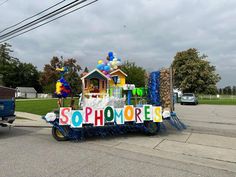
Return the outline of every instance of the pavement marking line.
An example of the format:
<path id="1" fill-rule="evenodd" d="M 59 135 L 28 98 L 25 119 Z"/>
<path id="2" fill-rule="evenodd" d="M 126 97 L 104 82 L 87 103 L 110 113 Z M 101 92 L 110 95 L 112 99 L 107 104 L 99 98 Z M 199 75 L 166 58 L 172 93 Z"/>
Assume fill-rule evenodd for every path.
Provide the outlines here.
<path id="1" fill-rule="evenodd" d="M 167 139 L 164 139 L 160 142 L 154 147 L 152 148 L 154 149 L 158 146 L 164 141 Z"/>
<path id="2" fill-rule="evenodd" d="M 191 156 L 205 158 L 234 163 L 236 163 L 236 150 L 228 149 L 223 148 L 206 146 L 194 144 L 177 142 L 175 141 L 169 141 L 167 140 L 159 145 L 156 149 L 161 150 L 167 151 L 168 152 L 172 152 L 176 153 L 189 155 Z"/>
<path id="3" fill-rule="evenodd" d="M 192 132 L 191 132 L 185 142 L 186 143 L 188 141 L 192 134 Z"/>
<path id="4" fill-rule="evenodd" d="M 119 144 L 120 143 L 127 143 L 131 144 L 135 146 L 136 145 L 146 148 L 153 148 L 162 141 L 163 141 L 163 139 L 158 137 L 153 138 L 149 138 L 145 136 L 140 137 L 139 136 L 135 137 L 120 137 L 111 139 L 95 140 L 94 142 L 90 142 L 96 144 L 100 144 L 108 146 L 115 146 Z"/>
<path id="5" fill-rule="evenodd" d="M 159 143 L 160 143 L 163 139 L 159 137 L 154 137 L 140 136 L 142 137 L 138 136 L 136 137 L 130 137 L 123 139 L 119 139 L 118 141 L 122 143 L 126 143 L 135 145 L 140 146 L 147 148 L 153 148 Z"/>
<path id="6" fill-rule="evenodd" d="M 198 127 L 210 129 L 221 130 L 226 130 L 224 131 L 231 130 L 235 130 L 235 128 L 236 126 L 231 124 L 229 125 L 230 124 L 225 125 L 227 124 L 213 124 L 205 122 L 203 123 L 204 122 L 199 122 L 195 121 L 185 120 L 185 123 L 190 127 L 188 128 L 194 127 Z"/>
<path id="7" fill-rule="evenodd" d="M 99 152 L 103 152 L 108 159 L 109 157 L 110 156 L 115 157 L 119 159 L 135 162 L 148 164 L 164 168 L 169 169 L 174 169 L 180 171 L 186 172 L 192 174 L 200 175 L 199 173 L 192 170 L 187 169 L 179 167 L 175 166 L 177 165 L 163 164 L 162 162 L 154 160 L 145 160 L 141 157 L 144 156 L 149 156 L 146 158 L 153 158 L 153 156 L 146 154 L 137 153 L 129 150 L 129 151 L 122 149 L 115 148 L 107 150 L 106 148 L 110 148 L 102 145 L 100 145 L 87 147 L 87 145 L 85 145 L 86 149 L 89 149 L 90 151 Z M 120 152 L 118 156 L 117 154 L 117 150 L 119 150 L 121 153 Z M 170 160 L 168 159 L 160 158 L 162 159 L 160 160 Z M 132 155 L 131 156 L 127 156 L 127 154 L 131 154 L 132 152 Z M 142 147 L 141 147 L 142 149 L 144 148 Z M 109 164 L 111 164 L 110 162 Z M 186 163 L 185 165 L 187 165 Z M 189 163 L 188 164 L 189 166 Z"/>
<path id="8" fill-rule="evenodd" d="M 185 142 L 189 136 L 191 132 L 181 131 L 183 132 L 174 131 L 170 132 L 172 131 L 168 131 L 167 133 L 163 134 L 159 134 L 159 137 L 163 139 L 172 140 L 176 141 Z"/>
<path id="9" fill-rule="evenodd" d="M 120 149 L 132 152 L 139 153 L 146 155 L 158 157 L 165 159 L 188 163 L 197 165 L 202 166 L 210 167 L 213 168 L 220 169 L 232 172 L 236 172 L 236 164 L 234 163 L 230 163 L 222 161 L 218 161 L 216 160 L 198 157 L 193 156 L 189 155 L 182 154 L 171 152 L 155 149 L 144 148 L 139 146 L 135 146 L 131 144 L 125 143 L 120 143 L 119 145 L 115 146 L 116 149 Z"/>
<path id="10" fill-rule="evenodd" d="M 197 133 L 193 133 L 191 137 L 189 138 L 188 143 L 202 145 L 216 147 L 220 148 L 236 150 L 236 138 L 232 137 L 221 136 L 217 135 L 203 134 Z"/>

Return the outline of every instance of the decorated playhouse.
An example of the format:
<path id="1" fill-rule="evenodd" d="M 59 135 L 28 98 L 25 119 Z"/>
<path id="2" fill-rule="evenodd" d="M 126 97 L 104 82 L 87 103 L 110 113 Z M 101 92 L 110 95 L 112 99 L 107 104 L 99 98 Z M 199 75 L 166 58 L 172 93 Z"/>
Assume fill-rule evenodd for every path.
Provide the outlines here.
<path id="1" fill-rule="evenodd" d="M 185 129 L 185 125 L 180 121 L 174 111 L 173 99 L 172 74 L 171 69 L 163 69 L 153 72 L 150 74 L 147 88 L 135 88 L 135 85 L 126 83 L 127 74 L 120 69 L 121 63 L 121 59 L 118 59 L 113 52 L 109 52 L 106 60 L 99 60 L 96 68 L 90 72 L 83 75 L 82 79 L 82 95 L 79 102 L 80 109 L 74 110 L 74 107 L 65 107 L 62 103 L 62 99 L 66 98 L 70 92 L 70 87 L 63 77 L 66 72 L 66 68 L 62 67 L 57 70 L 61 72 L 61 77 L 58 81 L 56 87 L 56 94 L 58 97 L 58 101 L 59 111 L 51 112 L 43 117 L 47 122 L 53 125 L 52 130 L 53 137 L 57 140 L 65 140 L 69 139 L 76 140 L 80 140 L 90 136 L 100 136 L 121 134 L 129 132 L 142 131 L 148 134 L 155 134 L 161 129 L 165 129 L 164 120 L 167 120 L 171 125 L 179 130 Z M 131 101 L 132 96 L 136 98 L 137 95 L 146 101 L 134 105 Z"/>
<path id="2" fill-rule="evenodd" d="M 110 96 L 118 97 L 118 98 L 122 97 L 122 90 L 123 88 L 126 84 L 126 79 L 127 75 L 120 69 L 117 69 L 111 72 L 109 77 L 99 70 L 97 69 L 95 69 L 87 74 L 81 78 L 82 82 L 82 84 L 83 96 L 86 98 L 97 97 L 101 98 L 106 97 L 109 93 L 109 97 Z"/>
<path id="3" fill-rule="evenodd" d="M 95 69 L 89 73 L 81 78 L 82 82 L 82 94 L 84 98 L 92 98 L 90 97 L 97 98 L 102 98 L 106 96 L 107 94 L 107 90 L 109 87 L 109 85 L 111 78 L 108 77 L 103 73 L 97 69 Z"/>

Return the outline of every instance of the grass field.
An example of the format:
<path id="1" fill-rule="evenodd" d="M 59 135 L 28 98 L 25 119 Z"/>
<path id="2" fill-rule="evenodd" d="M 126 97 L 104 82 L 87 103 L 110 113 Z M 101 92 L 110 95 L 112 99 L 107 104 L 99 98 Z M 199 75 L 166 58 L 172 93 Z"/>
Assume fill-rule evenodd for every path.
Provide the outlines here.
<path id="1" fill-rule="evenodd" d="M 25 112 L 41 115 L 44 115 L 49 112 L 53 110 L 58 108 L 57 105 L 57 99 L 47 99 L 43 100 L 44 99 L 40 100 L 17 100 L 16 103 L 16 111 Z M 66 105 L 64 106 L 69 106 L 70 102 L 70 99 L 66 99 L 64 104 Z M 78 103 L 78 99 L 74 99 L 76 100 L 75 105 L 79 104 Z"/>
<path id="2" fill-rule="evenodd" d="M 41 115 L 44 115 L 49 112 L 55 109 L 57 109 L 57 99 L 43 99 L 41 100 L 17 100 L 16 103 L 16 111 L 25 112 Z M 199 104 L 207 104 L 224 105 L 236 105 L 236 99 L 232 99 L 228 98 L 229 99 L 199 99 Z M 64 104 L 65 106 L 69 106 L 70 102 L 70 99 L 66 99 Z M 75 104 L 76 105 L 78 105 L 78 99 L 77 97 Z"/>
<path id="3" fill-rule="evenodd" d="M 222 105 L 236 105 L 236 99 L 199 99 L 199 104 L 207 104 Z"/>

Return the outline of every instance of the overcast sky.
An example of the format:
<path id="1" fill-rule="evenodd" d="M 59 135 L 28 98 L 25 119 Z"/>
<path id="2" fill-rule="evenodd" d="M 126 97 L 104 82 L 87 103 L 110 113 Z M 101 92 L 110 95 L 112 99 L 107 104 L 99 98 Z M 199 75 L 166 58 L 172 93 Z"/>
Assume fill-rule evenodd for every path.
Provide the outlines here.
<path id="1" fill-rule="evenodd" d="M 82 67 L 88 66 L 91 70 L 96 66 L 98 59 L 104 59 L 109 51 L 113 51 L 123 60 L 134 61 L 148 70 L 153 71 L 163 67 L 168 67 L 171 63 L 176 52 L 185 50 L 189 48 L 197 48 L 201 54 L 207 54 L 211 64 L 216 66 L 217 72 L 221 75 L 222 79 L 218 85 L 221 87 L 228 85 L 236 85 L 236 0 L 100 0 L 94 4 L 40 28 L 16 38 L 8 41 L 13 47 L 14 52 L 14 56 L 19 58 L 25 62 L 31 62 L 40 69 L 54 56 L 62 56 L 66 58 L 72 57 L 76 58 Z M 26 0 L 10 0 L 0 7 L 0 30 L 34 14 L 60 1 L 61 0 L 42 0 L 38 1 Z"/>

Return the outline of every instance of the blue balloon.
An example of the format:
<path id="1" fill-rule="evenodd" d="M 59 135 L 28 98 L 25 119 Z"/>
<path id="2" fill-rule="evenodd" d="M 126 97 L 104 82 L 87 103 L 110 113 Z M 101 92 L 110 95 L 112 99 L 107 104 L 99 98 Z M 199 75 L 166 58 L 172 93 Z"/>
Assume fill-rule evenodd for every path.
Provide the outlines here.
<path id="1" fill-rule="evenodd" d="M 100 70 L 103 71 L 104 70 L 104 66 L 102 66 Z"/>
<path id="2" fill-rule="evenodd" d="M 97 67 L 97 69 L 102 70 L 103 66 L 103 64 L 98 64 Z"/>
<path id="3" fill-rule="evenodd" d="M 110 71 L 110 66 L 106 65 L 105 67 L 104 65 L 104 70 L 108 72 Z"/>
<path id="4" fill-rule="evenodd" d="M 64 78 L 61 78 L 59 81 L 63 84 L 66 82 Z"/>
<path id="5" fill-rule="evenodd" d="M 114 57 L 114 56 L 113 52 L 109 52 L 108 55 L 110 61 L 113 61 Z"/>
<path id="6" fill-rule="evenodd" d="M 108 54 L 109 58 L 114 57 L 113 52 L 109 52 Z"/>
<path id="7" fill-rule="evenodd" d="M 116 57 L 112 56 L 108 58 L 111 60 L 109 61 L 114 61 L 112 60 Z"/>

